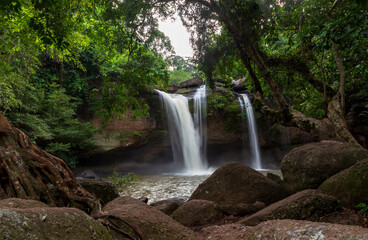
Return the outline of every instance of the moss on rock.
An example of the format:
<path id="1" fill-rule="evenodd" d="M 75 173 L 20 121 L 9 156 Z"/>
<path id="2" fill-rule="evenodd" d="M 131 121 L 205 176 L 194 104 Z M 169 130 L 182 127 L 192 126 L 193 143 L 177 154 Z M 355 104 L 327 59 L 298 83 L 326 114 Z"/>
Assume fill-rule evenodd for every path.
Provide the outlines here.
<path id="1" fill-rule="evenodd" d="M 368 158 L 357 163 L 351 167 L 331 177 L 320 185 L 319 190 L 325 193 L 335 197 L 340 200 L 343 206 L 348 207 L 354 207 L 360 203 L 368 203 Z"/>

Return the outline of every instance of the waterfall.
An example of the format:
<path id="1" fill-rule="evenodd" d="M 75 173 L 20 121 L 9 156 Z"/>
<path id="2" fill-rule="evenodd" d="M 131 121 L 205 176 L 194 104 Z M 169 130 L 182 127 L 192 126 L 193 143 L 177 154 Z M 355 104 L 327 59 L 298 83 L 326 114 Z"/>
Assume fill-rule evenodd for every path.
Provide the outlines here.
<path id="1" fill-rule="evenodd" d="M 256 123 L 254 115 L 253 108 L 249 99 L 247 95 L 245 94 L 240 94 L 240 96 L 238 99 L 241 107 L 243 122 L 245 117 L 244 114 L 245 110 L 246 111 L 248 122 L 249 139 L 250 141 L 252 156 L 252 167 L 255 169 L 262 169 L 261 162 L 260 152 L 257 133 Z"/>
<path id="2" fill-rule="evenodd" d="M 202 85 L 200 88 L 198 88 L 194 96 L 194 111 L 193 115 L 194 121 L 194 125 L 197 133 L 198 141 L 200 144 L 200 154 L 202 161 L 207 162 L 206 156 L 207 154 L 207 110 L 206 85 Z"/>
<path id="3" fill-rule="evenodd" d="M 196 130 L 189 109 L 187 98 L 181 95 L 175 94 L 170 94 L 157 90 L 155 90 L 159 93 L 162 103 L 164 104 L 172 146 L 174 161 L 179 164 L 184 163 L 185 173 L 192 174 L 200 173 L 207 170 L 207 163 L 201 157 L 200 146 L 201 146 L 199 134 Z"/>

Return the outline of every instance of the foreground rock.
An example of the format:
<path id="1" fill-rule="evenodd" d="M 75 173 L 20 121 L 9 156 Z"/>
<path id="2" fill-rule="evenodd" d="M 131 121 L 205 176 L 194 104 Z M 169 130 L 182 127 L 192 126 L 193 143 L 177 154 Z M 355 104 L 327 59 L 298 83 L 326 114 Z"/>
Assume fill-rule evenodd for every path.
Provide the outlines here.
<path id="1" fill-rule="evenodd" d="M 275 220 L 271 221 L 264 222 L 248 230 L 248 235 L 242 239 L 263 240 L 279 240 L 283 239 L 287 240 L 291 239 L 306 240 L 318 239 L 319 240 L 326 239 L 330 240 L 334 239 L 338 240 L 342 239 L 347 240 L 368 239 L 368 229 L 357 226 L 349 226 L 336 224 L 324 223 L 320 223 L 307 221 L 297 220 Z"/>
<path id="2" fill-rule="evenodd" d="M 188 197 L 174 197 L 176 198 L 172 198 L 164 200 L 163 200 L 150 204 L 152 206 L 156 208 L 162 212 L 170 216 L 170 215 L 188 200 Z"/>
<path id="3" fill-rule="evenodd" d="M 50 240 L 112 240 L 106 228 L 82 211 L 74 208 L 42 208 L 38 207 L 34 208 L 22 209 L 18 208 L 0 209 L 0 239 L 27 239 Z"/>
<path id="4" fill-rule="evenodd" d="M 288 196 L 285 190 L 278 184 L 251 168 L 241 163 L 229 163 L 218 169 L 196 189 L 190 198 L 190 200 L 196 199 L 200 199 L 212 201 L 220 205 L 234 205 L 242 203 L 251 204 L 257 201 L 265 203 L 267 205 L 280 200 Z"/>
<path id="5" fill-rule="evenodd" d="M 229 215 L 238 216 L 243 216 L 255 213 L 266 207 L 265 203 L 259 202 L 258 201 L 252 204 L 246 204 L 226 205 L 221 205 L 220 208 L 223 212 Z"/>
<path id="6" fill-rule="evenodd" d="M 49 207 L 48 205 L 39 201 L 33 200 L 28 200 L 16 198 L 10 198 L 6 199 L 0 200 L 0 209 L 18 208 L 22 209 L 31 208 L 45 208 Z"/>
<path id="7" fill-rule="evenodd" d="M 225 225 L 221 225 L 219 226 L 215 225 L 206 227 L 201 229 L 201 232 L 205 239 L 216 240 L 241 240 L 248 239 L 247 236 L 249 236 L 249 231 L 252 227 L 242 225 L 240 224 L 227 224 Z"/>
<path id="8" fill-rule="evenodd" d="M 105 211 L 109 211 L 120 207 L 123 205 L 131 204 L 135 204 L 140 205 L 144 207 L 148 205 L 144 202 L 129 196 L 122 196 L 117 198 L 116 198 L 112 201 L 105 205 L 103 209 Z"/>
<path id="9" fill-rule="evenodd" d="M 264 221 L 278 219 L 291 219 L 304 220 L 317 221 L 323 216 L 332 212 L 336 211 L 339 207 L 338 201 L 333 197 L 324 194 L 316 190 L 305 190 L 273 204 L 250 216 L 238 222 L 245 225 L 254 226 Z"/>
<path id="10" fill-rule="evenodd" d="M 172 218 L 186 226 L 200 226 L 218 222 L 220 221 L 223 215 L 222 211 L 219 208 L 216 204 L 210 201 L 204 200 L 190 200 L 181 206 L 172 214 Z"/>
<path id="11" fill-rule="evenodd" d="M 287 154 L 282 161 L 281 168 L 285 188 L 291 193 L 294 193 L 306 189 L 316 189 L 328 178 L 341 171 L 368 157 L 368 151 L 347 143 L 332 141 L 321 141 L 323 142 L 310 143 L 294 149 Z"/>
<path id="12" fill-rule="evenodd" d="M 106 205 L 103 210 L 106 215 L 104 218 L 110 222 L 114 223 L 114 226 L 118 226 L 120 229 L 124 229 L 125 235 L 122 235 L 122 233 L 111 228 L 111 234 L 114 238 L 119 239 L 129 236 L 132 239 L 166 240 L 171 240 L 175 239 L 182 240 L 201 240 L 202 238 L 197 233 L 177 222 L 170 217 L 155 208 L 135 199 L 127 197 L 119 197 Z"/>
<path id="13" fill-rule="evenodd" d="M 82 185 L 82 187 L 95 196 L 100 200 L 103 205 L 109 202 L 118 197 L 119 197 L 119 195 L 115 186 L 113 183 L 107 180 L 103 179 L 77 179 L 78 183 Z"/>
<path id="14" fill-rule="evenodd" d="M 324 182 L 322 184 L 319 188 L 319 190 L 327 194 L 335 197 L 340 200 L 343 206 L 350 208 L 354 208 L 357 204 L 362 203 L 368 203 L 368 159 L 359 162 L 347 169 L 331 177 Z"/>

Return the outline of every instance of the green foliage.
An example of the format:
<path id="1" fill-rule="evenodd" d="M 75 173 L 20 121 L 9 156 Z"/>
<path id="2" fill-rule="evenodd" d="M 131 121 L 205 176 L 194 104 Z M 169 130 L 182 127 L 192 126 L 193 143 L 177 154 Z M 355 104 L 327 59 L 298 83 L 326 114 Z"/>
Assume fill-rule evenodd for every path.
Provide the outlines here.
<path id="1" fill-rule="evenodd" d="M 90 123 L 80 121 L 76 116 L 75 111 L 75 107 L 73 103 L 73 98 L 66 94 L 64 89 L 54 85 L 51 93 L 45 94 L 44 89 L 38 89 L 29 84 L 27 91 L 18 91 L 16 97 L 21 103 L 19 107 L 8 112 L 7 117 L 12 123 L 21 129 L 40 147 L 62 159 L 70 166 L 74 168 L 78 159 L 85 157 L 95 146 L 92 139 L 95 129 Z"/>
<path id="2" fill-rule="evenodd" d="M 364 203 L 360 203 L 354 207 L 359 208 L 360 208 L 360 211 L 364 214 L 362 215 L 367 216 L 368 212 L 368 204 Z"/>
<path id="3" fill-rule="evenodd" d="M 114 183 L 118 191 L 119 192 L 120 192 L 124 191 L 127 187 L 131 185 L 139 179 L 138 175 L 137 175 L 134 173 L 129 173 L 126 175 L 124 175 L 124 176 L 117 172 L 113 172 L 113 175 L 107 178 Z"/>

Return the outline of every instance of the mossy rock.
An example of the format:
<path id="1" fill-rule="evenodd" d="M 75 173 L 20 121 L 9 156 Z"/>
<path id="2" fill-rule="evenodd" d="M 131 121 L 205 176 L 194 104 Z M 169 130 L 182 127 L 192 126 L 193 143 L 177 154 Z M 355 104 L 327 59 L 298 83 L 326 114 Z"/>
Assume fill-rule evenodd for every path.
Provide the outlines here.
<path id="1" fill-rule="evenodd" d="M 74 208 L 58 208 L 54 207 L 42 208 L 38 207 L 36 208 L 32 208 L 22 209 L 18 208 L 0 209 L 0 239 L 8 240 L 19 239 L 58 240 L 112 240 L 110 235 L 105 227 L 82 211 Z"/>
<path id="2" fill-rule="evenodd" d="M 309 143 L 293 149 L 282 159 L 281 168 L 285 188 L 292 194 L 305 189 L 316 189 L 327 179 L 337 173 L 352 166 L 359 161 L 368 158 L 368 151 L 360 148 L 352 144 L 334 141 L 323 141 L 321 142 Z"/>
<path id="3" fill-rule="evenodd" d="M 18 208 L 22 209 L 33 208 L 45 208 L 49 207 L 48 205 L 42 202 L 34 200 L 27 199 L 13 198 L 8 198 L 6 199 L 0 200 L 0 209 Z"/>
<path id="4" fill-rule="evenodd" d="M 321 184 L 319 188 L 320 191 L 335 197 L 341 201 L 342 205 L 346 207 L 351 208 L 355 207 L 358 203 L 364 203 L 368 204 L 368 158 L 357 163 L 351 167 L 331 177 Z"/>
<path id="5" fill-rule="evenodd" d="M 278 219 L 290 219 L 303 220 L 318 221 L 322 217 L 337 210 L 339 210 L 340 206 L 338 201 L 333 197 L 322 193 L 317 190 L 308 189 L 297 193 L 271 205 L 263 209 L 252 215 L 245 218 L 238 223 L 254 226 L 264 221 Z"/>

